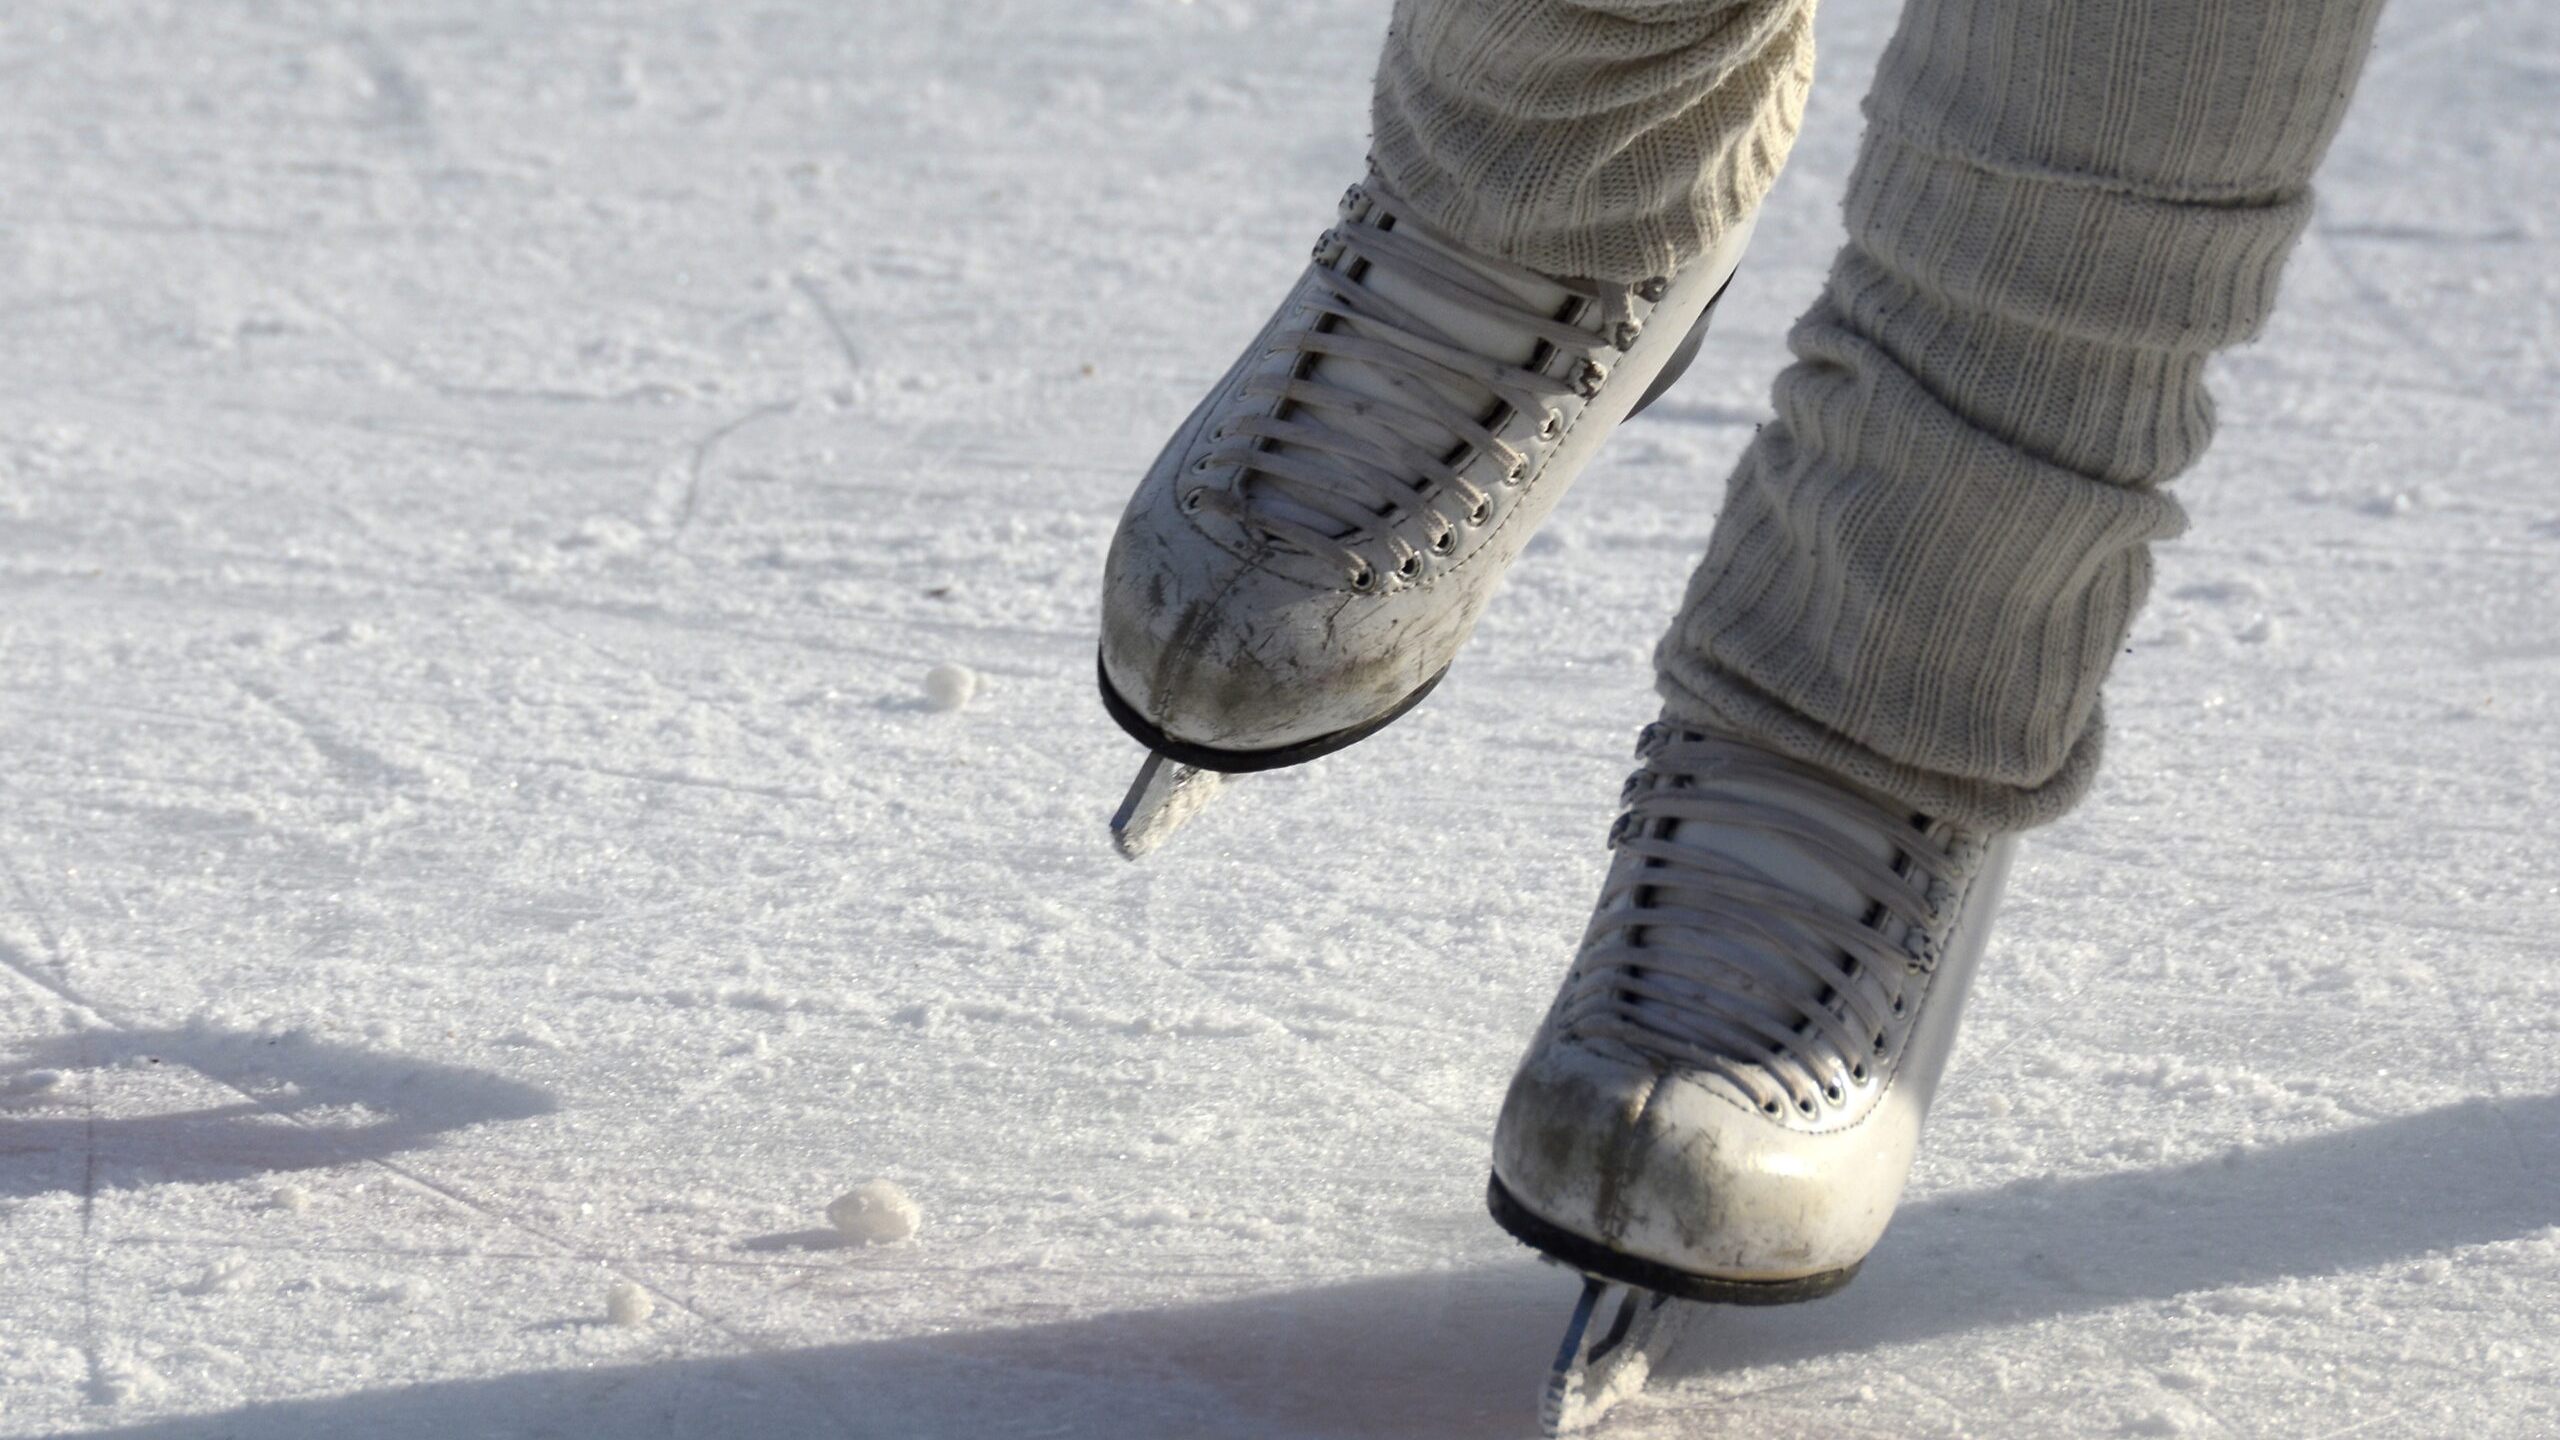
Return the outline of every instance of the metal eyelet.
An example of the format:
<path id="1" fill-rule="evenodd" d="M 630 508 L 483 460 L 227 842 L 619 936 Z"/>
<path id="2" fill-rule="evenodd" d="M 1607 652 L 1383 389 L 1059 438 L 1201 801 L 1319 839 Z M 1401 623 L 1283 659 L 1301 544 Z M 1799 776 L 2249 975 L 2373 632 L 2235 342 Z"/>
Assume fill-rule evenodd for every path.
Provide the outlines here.
<path id="1" fill-rule="evenodd" d="M 1609 372 L 1606 366 L 1595 360 L 1586 360 L 1577 381 L 1579 392 L 1586 398 L 1596 395 L 1605 382 Z"/>
<path id="2" fill-rule="evenodd" d="M 1835 1081 L 1826 1085 L 1823 1093 L 1826 1100 L 1836 1106 L 1844 1103 L 1846 1098 L 1846 1091 Z"/>
<path id="3" fill-rule="evenodd" d="M 1413 553 L 1406 553 L 1400 557 L 1396 572 L 1399 578 L 1410 579 L 1420 572 L 1420 555 Z"/>
<path id="4" fill-rule="evenodd" d="M 1762 1109 L 1765 1114 L 1775 1117 L 1783 1113 L 1783 1107 L 1775 1099 L 1763 1102 Z"/>
<path id="5" fill-rule="evenodd" d="M 1798 1099 L 1796 1109 L 1805 1116 L 1812 1116 L 1817 1113 L 1816 1108 L 1811 1101 Z"/>
<path id="6" fill-rule="evenodd" d="M 1453 552 L 1456 538 L 1456 532 L 1454 528 L 1441 531 L 1430 539 L 1430 547 L 1433 553 L 1445 556 Z"/>
<path id="7" fill-rule="evenodd" d="M 1194 487 L 1182 493 L 1180 500 L 1180 509 L 1187 514 L 1197 514 L 1205 502 L 1206 487 Z"/>
<path id="8" fill-rule="evenodd" d="M 1870 1074 L 1868 1068 L 1862 1064 L 1852 1066 L 1850 1073 L 1852 1082 L 1859 1085 L 1867 1084 Z"/>
<path id="9" fill-rule="evenodd" d="M 1648 303 L 1658 303 L 1667 293 L 1669 282 L 1668 277 L 1652 277 L 1637 283 L 1633 288 L 1634 295 Z"/>
<path id="10" fill-rule="evenodd" d="M 1640 322 L 1629 320 L 1619 323 L 1612 336 L 1613 347 L 1623 353 L 1631 349 L 1640 337 L 1643 327 Z"/>
<path id="11" fill-rule="evenodd" d="M 1469 511 L 1464 520 L 1471 526 L 1480 527 L 1489 521 L 1492 511 L 1491 499 L 1484 499 L 1478 501 Z"/>
<path id="12" fill-rule="evenodd" d="M 1377 580 L 1375 569 L 1365 565 L 1352 574 L 1349 580 L 1350 588 L 1355 592 L 1366 593 L 1375 588 Z"/>
<path id="13" fill-rule="evenodd" d="M 1212 457 L 1204 454 L 1196 459 L 1190 467 L 1193 473 L 1206 474 L 1212 467 Z"/>
<path id="14" fill-rule="evenodd" d="M 1536 437 L 1541 441 L 1551 442 L 1561 434 L 1563 426 L 1563 417 L 1560 411 L 1549 409 L 1544 412 L 1544 418 Z"/>

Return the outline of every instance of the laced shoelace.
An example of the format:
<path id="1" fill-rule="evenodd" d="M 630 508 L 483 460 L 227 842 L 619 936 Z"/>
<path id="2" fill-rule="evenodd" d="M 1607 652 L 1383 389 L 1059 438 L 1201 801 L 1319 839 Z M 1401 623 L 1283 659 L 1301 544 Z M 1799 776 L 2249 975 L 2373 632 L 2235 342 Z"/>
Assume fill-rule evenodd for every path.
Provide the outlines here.
<path id="1" fill-rule="evenodd" d="M 1826 1101 L 1837 1107 L 1901 1046 L 1915 984 L 1936 965 L 1938 936 L 1979 843 L 1851 792 L 1811 766 L 1727 739 L 1650 727 L 1611 843 L 1644 863 L 1617 868 L 1576 970 L 1562 1019 L 1571 1033 L 1616 1040 L 1664 1063 L 1722 1076 L 1767 1113 L 1815 1115 Z M 1759 833 L 1793 847 L 1868 901 L 1864 916 L 1849 917 L 1692 836 L 1671 838 L 1680 825 Z M 1889 837 L 1898 857 L 1883 861 L 1871 849 L 1873 836 Z"/>
<path id="2" fill-rule="evenodd" d="M 1409 507 L 1423 508 L 1425 542 L 1435 554 L 1451 552 L 1459 525 L 1482 526 L 1494 510 L 1492 496 L 1465 473 L 1480 455 L 1494 456 L 1501 484 L 1525 478 L 1530 455 L 1497 432 L 1513 414 L 1541 417 L 1540 439 L 1554 440 L 1563 420 L 1553 401 L 1594 393 L 1608 372 L 1601 356 L 1630 345 L 1638 328 L 1629 298 L 1643 289 L 1562 282 L 1485 256 L 1462 260 L 1418 225 L 1395 223 L 1396 201 L 1372 184 L 1345 195 L 1342 222 L 1318 243 L 1329 281 L 1313 301 L 1311 322 L 1276 339 L 1300 358 L 1287 372 L 1256 375 L 1242 393 L 1282 401 L 1272 414 L 1228 422 L 1193 466 L 1200 473 L 1233 463 L 1241 473 L 1232 489 L 1195 488 L 1184 503 L 1220 513 L 1277 544 L 1339 564 L 1354 590 L 1377 584 L 1377 569 L 1359 547 Z M 1495 318 L 1511 330 L 1581 362 L 1564 378 L 1471 351 L 1446 332 L 1363 282 L 1383 274 Z M 1480 271 L 1561 286 L 1601 306 L 1602 333 L 1530 308 Z M 1393 399 L 1320 379 L 1319 361 L 1328 357 L 1369 368 L 1391 380 Z M 1388 564 L 1402 576 L 1416 573 L 1422 551 L 1390 534 Z M 1341 528 L 1331 533 L 1286 512 L 1289 507 L 1324 518 Z M 1473 407 L 1451 400 L 1448 391 L 1480 399 Z"/>

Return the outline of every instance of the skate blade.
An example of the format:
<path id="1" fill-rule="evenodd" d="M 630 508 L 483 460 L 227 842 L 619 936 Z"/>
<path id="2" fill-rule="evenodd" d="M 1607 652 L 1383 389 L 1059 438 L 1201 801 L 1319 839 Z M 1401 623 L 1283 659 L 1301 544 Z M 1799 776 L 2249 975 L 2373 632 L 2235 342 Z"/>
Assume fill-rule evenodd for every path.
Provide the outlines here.
<path id="1" fill-rule="evenodd" d="M 1642 1390 L 1656 1363 L 1676 1338 L 1683 1311 L 1670 1296 L 1588 1274 L 1541 1398 L 1540 1415 L 1543 1435 L 1556 1438 L 1593 1428 L 1618 1405 Z"/>
<path id="2" fill-rule="evenodd" d="M 1121 857 L 1135 862 L 1160 846 L 1176 831 L 1198 815 L 1224 786 L 1227 776 L 1176 761 L 1161 752 L 1151 752 L 1110 822 L 1114 845 Z"/>

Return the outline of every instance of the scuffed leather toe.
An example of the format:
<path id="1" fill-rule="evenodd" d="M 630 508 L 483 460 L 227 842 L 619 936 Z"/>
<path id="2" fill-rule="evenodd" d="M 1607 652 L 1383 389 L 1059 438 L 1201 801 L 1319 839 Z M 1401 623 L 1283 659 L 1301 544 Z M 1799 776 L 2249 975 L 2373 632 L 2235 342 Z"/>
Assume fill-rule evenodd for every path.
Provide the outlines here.
<path id="1" fill-rule="evenodd" d="M 1515 1077 L 1497 1123 L 1494 1172 L 1519 1204 L 1548 1223 L 1627 1255 L 1690 1273 L 1742 1281 L 1793 1279 L 1853 1267 L 1871 1250 L 1898 1200 L 1909 1157 L 1888 1126 L 1809 1136 L 1769 1121 L 1729 1095 L 1609 1046 L 1556 1038 L 1537 1047 Z"/>
<path id="2" fill-rule="evenodd" d="M 1123 703 L 1164 735 L 1187 745 L 1234 752 L 1281 750 L 1366 726 L 1397 710 L 1432 679 L 1457 641 L 1418 642 L 1412 627 L 1450 614 L 1375 603 L 1348 589 L 1325 589 L 1256 562 L 1206 537 L 1175 504 L 1132 506 L 1107 559 L 1101 632 L 1103 673 Z"/>

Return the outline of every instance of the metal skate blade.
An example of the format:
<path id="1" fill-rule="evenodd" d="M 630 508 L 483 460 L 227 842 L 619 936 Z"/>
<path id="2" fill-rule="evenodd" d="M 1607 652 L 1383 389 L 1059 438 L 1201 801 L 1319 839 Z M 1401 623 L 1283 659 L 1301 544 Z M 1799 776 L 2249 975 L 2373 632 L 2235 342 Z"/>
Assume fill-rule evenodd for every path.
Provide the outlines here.
<path id="1" fill-rule="evenodd" d="M 1110 822 L 1116 850 L 1126 859 L 1135 861 L 1156 849 L 1177 830 L 1194 818 L 1223 789 L 1227 776 L 1176 761 L 1161 752 L 1151 752 Z"/>
<path id="2" fill-rule="evenodd" d="M 1681 1313 L 1670 1296 L 1587 1275 L 1540 1401 L 1542 1432 L 1550 1438 L 1572 1434 L 1595 1427 L 1609 1411 L 1644 1388 L 1653 1366 L 1675 1338 Z"/>

